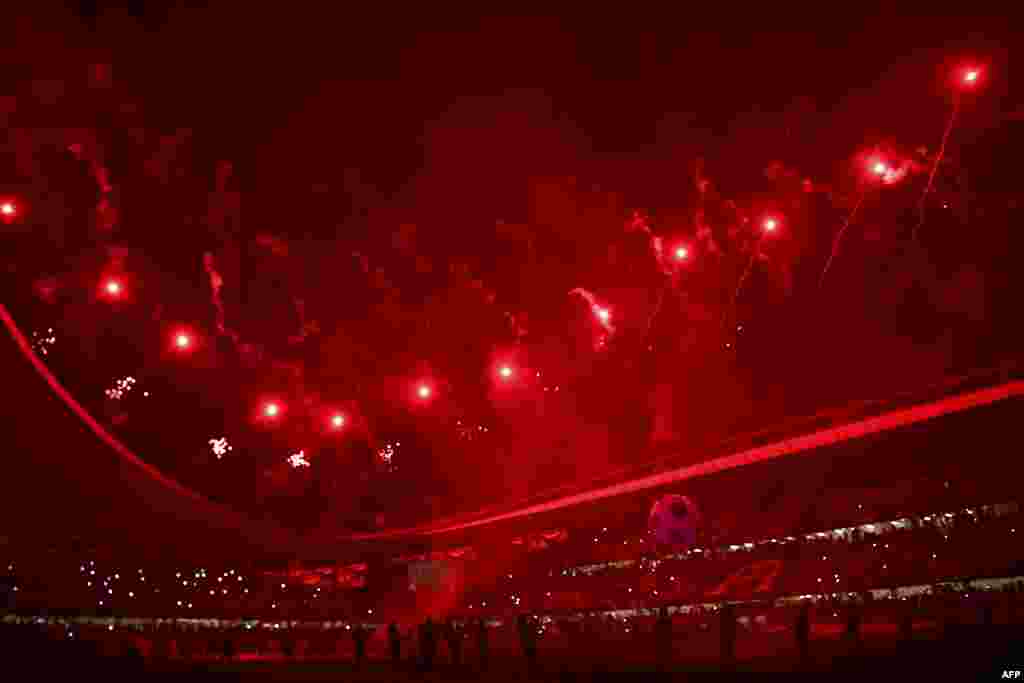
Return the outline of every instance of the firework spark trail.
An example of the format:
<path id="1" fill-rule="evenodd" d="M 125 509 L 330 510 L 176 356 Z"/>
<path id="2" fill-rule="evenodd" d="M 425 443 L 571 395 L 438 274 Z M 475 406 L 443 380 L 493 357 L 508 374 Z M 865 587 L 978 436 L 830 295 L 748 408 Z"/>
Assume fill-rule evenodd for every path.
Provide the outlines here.
<path id="1" fill-rule="evenodd" d="M 109 171 L 97 158 L 91 158 L 90 163 L 94 178 L 100 188 L 102 194 L 106 195 L 113 191 L 113 187 L 110 183 L 110 176 Z"/>
<path id="2" fill-rule="evenodd" d="M 216 268 L 214 256 L 211 252 L 206 252 L 203 259 L 204 263 L 204 269 L 208 274 L 210 279 L 211 293 L 211 300 L 217 312 L 216 319 L 216 326 L 219 334 L 227 337 L 237 344 L 239 340 L 238 334 L 226 326 L 225 313 L 221 293 L 221 289 L 224 283 L 223 278 Z"/>
<path id="3" fill-rule="evenodd" d="M 662 309 L 665 297 L 665 289 L 672 286 L 673 267 L 665 255 L 664 241 L 662 237 L 654 235 L 648 223 L 639 212 L 634 212 L 633 218 L 627 225 L 627 232 L 642 232 L 648 237 L 651 249 L 656 261 L 659 272 L 668 279 L 667 283 L 659 288 L 657 300 L 652 312 L 649 316 L 646 325 L 644 335 L 645 339 L 649 338 L 654 323 Z"/>
<path id="4" fill-rule="evenodd" d="M 41 333 L 35 330 L 32 334 L 33 341 L 32 348 L 39 354 L 45 356 L 49 354 L 49 347 L 53 345 L 56 341 L 56 337 L 53 328 L 47 328 L 46 333 Z"/>
<path id="5" fill-rule="evenodd" d="M 289 337 L 289 343 L 300 343 L 306 340 L 309 331 L 307 327 L 305 312 L 305 303 L 303 299 L 299 298 L 293 298 L 293 304 L 298 320 L 299 330 L 297 334 Z"/>
<path id="6" fill-rule="evenodd" d="M 597 307 L 596 297 L 590 292 L 582 288 L 575 288 L 569 291 L 569 296 L 577 295 L 584 299 L 592 308 Z"/>
<path id="7" fill-rule="evenodd" d="M 529 333 L 526 325 L 516 315 L 509 311 L 505 311 L 504 316 L 510 330 L 515 336 L 515 340 L 517 344 L 522 343 L 523 340 Z"/>
<path id="8" fill-rule="evenodd" d="M 750 257 L 745 268 L 738 281 L 729 306 L 722 314 L 722 332 L 724 333 L 729 324 L 731 317 L 736 315 L 738 303 L 738 298 L 743 286 L 751 271 L 760 249 L 760 238 L 754 246 Z"/>
<path id="9" fill-rule="evenodd" d="M 218 438 L 207 440 L 211 447 L 212 452 L 216 457 L 219 460 L 229 452 L 233 450 L 226 437 L 222 437 Z"/>
<path id="10" fill-rule="evenodd" d="M 664 242 L 662 237 L 654 235 L 647 220 L 638 212 L 634 212 L 632 219 L 627 223 L 626 228 L 627 233 L 640 232 L 644 233 L 648 239 L 651 250 L 655 258 L 661 273 L 667 276 L 671 276 L 673 270 L 671 265 L 665 255 Z"/>
<path id="11" fill-rule="evenodd" d="M 843 225 L 834 238 L 830 255 L 826 263 L 819 280 L 819 289 L 822 288 L 825 278 L 837 254 L 842 238 L 844 234 L 851 224 L 863 201 L 867 193 L 862 189 L 859 197 L 854 207 L 846 219 Z"/>
<path id="12" fill-rule="evenodd" d="M 927 183 L 919 201 L 918 208 L 919 217 L 918 222 L 913 231 L 913 238 L 916 240 L 919 230 L 923 226 L 925 219 L 925 203 L 928 195 L 931 191 L 939 164 L 944 156 L 946 147 L 958 113 L 960 100 L 959 96 L 955 96 L 952 110 L 942 137 L 940 148 L 930 171 Z"/>
<path id="13" fill-rule="evenodd" d="M 103 149 L 95 139 L 91 139 L 86 142 L 74 142 L 68 146 L 68 150 L 78 159 L 88 163 L 90 172 L 100 191 L 98 201 L 95 210 L 99 227 L 108 234 L 117 226 L 119 219 L 117 208 L 112 200 L 114 188 L 111 182 L 111 175 L 109 170 L 104 164 Z"/>
<path id="14" fill-rule="evenodd" d="M 111 387 L 104 391 L 107 398 L 113 400 L 120 400 L 134 388 L 136 381 L 134 377 L 130 376 L 117 379 Z"/>
<path id="15" fill-rule="evenodd" d="M 652 312 L 648 319 L 644 336 L 645 342 L 649 340 L 653 327 L 655 321 L 661 312 L 666 296 L 666 291 L 672 287 L 672 283 L 670 279 L 659 289 L 656 303 Z"/>
<path id="16" fill-rule="evenodd" d="M 614 334 L 615 328 L 611 321 L 607 307 L 601 306 L 594 295 L 586 289 L 580 288 L 575 288 L 569 291 L 569 296 L 577 295 L 584 299 L 589 305 L 599 323 L 608 334 Z"/>
<path id="17" fill-rule="evenodd" d="M 296 296 L 292 301 L 298 320 L 298 332 L 288 338 L 289 344 L 298 344 L 306 341 L 309 336 L 317 334 L 320 332 L 319 323 L 315 320 L 308 320 L 306 316 L 305 300 Z"/>
<path id="18" fill-rule="evenodd" d="M 663 238 L 651 235 L 651 247 L 659 267 L 660 272 L 665 276 L 670 277 L 672 273 L 672 268 L 665 255 L 664 242 Z"/>
<path id="19" fill-rule="evenodd" d="M 300 450 L 288 456 L 286 460 L 291 466 L 293 468 L 305 467 L 308 468 L 311 464 L 306 457 L 305 450 Z"/>
<path id="20" fill-rule="evenodd" d="M 754 247 L 746 266 L 738 281 L 737 286 L 734 292 L 731 303 L 732 309 L 734 310 L 737 304 L 739 295 L 746 280 L 752 270 L 753 264 L 759 253 L 760 241 Z"/>

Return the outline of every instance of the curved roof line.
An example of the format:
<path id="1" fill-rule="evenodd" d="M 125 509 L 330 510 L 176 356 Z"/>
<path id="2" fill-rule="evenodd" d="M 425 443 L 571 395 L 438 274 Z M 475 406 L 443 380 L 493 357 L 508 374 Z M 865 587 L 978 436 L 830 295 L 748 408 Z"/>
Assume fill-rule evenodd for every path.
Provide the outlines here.
<path id="1" fill-rule="evenodd" d="M 122 458 L 171 491 L 200 504 L 216 505 L 193 490 L 172 479 L 150 464 L 145 462 L 117 438 L 105 429 L 64 387 L 37 355 L 4 304 L 0 303 L 0 319 L 25 359 L 28 360 L 38 374 L 49 386 L 51 390 L 85 425 L 93 434 Z"/>
<path id="2" fill-rule="evenodd" d="M 423 526 L 347 537 L 338 540 L 380 540 L 407 537 L 429 537 L 493 524 L 504 521 L 567 508 L 582 504 L 638 492 L 790 455 L 807 455 L 819 448 L 834 445 L 1006 400 L 1024 396 L 1024 381 L 1010 381 L 994 387 L 957 395 L 837 426 L 702 462 L 538 504 L 505 513 L 465 522 Z"/>
<path id="3" fill-rule="evenodd" d="M 957 395 L 814 432 L 695 464 L 681 467 L 510 511 L 464 522 L 447 521 L 408 528 L 338 537 L 333 542 L 388 540 L 426 538 L 558 510 L 596 501 L 643 491 L 790 455 L 807 455 L 819 448 L 846 442 L 1024 395 L 1024 381 L 1015 380 L 985 389 Z M 244 523 L 244 517 L 237 512 L 207 499 L 144 461 L 101 425 L 69 393 L 35 353 L 4 304 L 0 303 L 0 319 L 22 354 L 49 386 L 51 390 L 93 434 L 123 460 L 170 492 L 217 513 Z"/>

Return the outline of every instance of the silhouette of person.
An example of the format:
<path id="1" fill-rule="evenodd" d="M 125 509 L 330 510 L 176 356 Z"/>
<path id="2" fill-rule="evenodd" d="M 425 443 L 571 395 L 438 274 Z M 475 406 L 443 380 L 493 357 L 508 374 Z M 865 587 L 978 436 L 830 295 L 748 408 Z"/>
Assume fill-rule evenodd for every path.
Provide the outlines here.
<path id="1" fill-rule="evenodd" d="M 852 605 L 849 610 L 847 615 L 846 634 L 850 646 L 855 649 L 860 646 L 860 633 L 861 615 L 860 608 L 856 605 Z"/>
<path id="2" fill-rule="evenodd" d="M 531 671 L 535 668 L 537 656 L 536 641 L 536 636 L 532 622 L 526 615 L 518 615 L 517 623 L 522 650 L 527 659 L 528 666 Z"/>
<path id="3" fill-rule="evenodd" d="M 985 626 L 992 626 L 994 622 L 995 612 L 995 603 L 994 594 L 983 594 L 981 598 L 981 624 Z"/>
<path id="4" fill-rule="evenodd" d="M 735 608 L 731 605 L 727 604 L 722 608 L 720 617 L 721 619 L 720 629 L 721 647 L 721 654 L 723 666 L 730 669 L 735 663 L 736 621 L 736 617 Z"/>
<path id="5" fill-rule="evenodd" d="M 668 665 L 671 658 L 672 642 L 672 622 L 668 615 L 667 609 L 663 606 L 659 610 L 658 616 L 655 625 L 655 635 L 656 639 L 657 659 L 659 669 L 663 669 Z"/>
<path id="6" fill-rule="evenodd" d="M 461 665 L 462 645 L 462 633 L 450 617 L 446 625 L 445 633 L 448 644 L 452 664 L 457 667 Z"/>
<path id="7" fill-rule="evenodd" d="M 799 653 L 800 660 L 802 664 L 806 664 L 809 658 L 810 620 L 810 606 L 806 604 L 801 606 L 795 625 L 795 632 Z"/>
<path id="8" fill-rule="evenodd" d="M 903 642 L 908 644 L 912 642 L 913 638 L 913 627 L 914 615 L 913 610 L 906 609 L 901 616 L 900 625 L 901 638 Z"/>
<path id="9" fill-rule="evenodd" d="M 436 637 L 434 625 L 432 618 L 429 615 L 422 627 L 421 638 L 422 661 L 424 669 L 428 671 L 432 669 L 434 659 L 436 652 Z"/>
<path id="10" fill-rule="evenodd" d="M 488 641 L 489 634 L 486 622 L 483 618 L 478 619 L 477 636 L 481 670 L 487 670 L 489 652 Z"/>
<path id="11" fill-rule="evenodd" d="M 365 657 L 365 645 L 367 637 L 366 629 L 361 625 L 356 625 L 353 629 L 353 637 L 355 648 L 355 664 L 357 669 L 360 668 Z"/>
<path id="12" fill-rule="evenodd" d="M 398 625 L 393 621 L 388 628 L 388 634 L 392 660 L 393 664 L 399 664 L 401 660 L 401 640 Z"/>

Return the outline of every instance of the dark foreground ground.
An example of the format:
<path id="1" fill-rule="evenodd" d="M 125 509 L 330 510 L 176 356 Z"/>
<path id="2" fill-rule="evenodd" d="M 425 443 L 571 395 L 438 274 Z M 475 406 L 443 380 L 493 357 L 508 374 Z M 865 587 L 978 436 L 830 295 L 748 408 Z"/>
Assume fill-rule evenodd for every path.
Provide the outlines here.
<path id="1" fill-rule="evenodd" d="M 939 638 L 909 642 L 883 641 L 865 642 L 859 646 L 840 640 L 815 640 L 807 660 L 802 662 L 796 647 L 781 647 L 772 652 L 751 653 L 731 667 L 723 665 L 716 652 L 709 652 L 707 657 L 673 663 L 661 674 L 655 663 L 631 656 L 629 651 L 614 647 L 586 653 L 547 651 L 532 670 L 516 652 L 495 652 L 484 670 L 474 652 L 467 653 L 468 661 L 457 667 L 446 660 L 437 661 L 430 672 L 413 660 L 397 664 L 375 658 L 358 667 L 350 660 L 304 660 L 273 658 L 194 661 L 133 657 L 99 657 L 73 646 L 41 640 L 19 643 L 17 648 L 4 647 L 6 667 L 11 677 L 0 674 L 0 678 L 17 681 L 38 674 L 55 681 L 56 676 L 116 676 L 118 680 L 152 677 L 180 679 L 212 674 L 239 679 L 379 681 L 390 680 L 554 680 L 604 674 L 622 680 L 623 676 L 685 680 L 730 671 L 738 673 L 780 673 L 802 677 L 849 676 L 862 680 L 1024 680 L 1019 672 L 1024 670 L 1024 628 L 999 626 L 957 629 Z"/>

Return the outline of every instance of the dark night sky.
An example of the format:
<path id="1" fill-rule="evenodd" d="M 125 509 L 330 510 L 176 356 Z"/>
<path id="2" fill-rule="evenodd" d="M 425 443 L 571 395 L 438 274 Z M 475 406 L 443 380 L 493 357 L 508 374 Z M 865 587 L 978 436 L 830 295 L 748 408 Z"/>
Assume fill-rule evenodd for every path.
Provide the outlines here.
<path id="1" fill-rule="evenodd" d="M 814 158 L 793 160 L 823 167 L 872 134 L 934 138 L 941 123 L 940 70 L 943 60 L 979 53 L 1002 61 L 1011 29 L 1001 17 L 905 17 L 892 12 L 870 15 L 860 4 L 843 14 L 831 6 L 814 12 L 703 12 L 631 12 L 622 7 L 544 18 L 485 18 L 452 10 L 368 10 L 288 8 L 247 4 L 244 9 L 157 9 L 150 2 L 145 12 L 101 12 L 89 22 L 68 18 L 82 33 L 79 44 L 109 48 L 118 72 L 153 110 L 162 110 L 173 127 L 173 111 L 239 158 L 257 161 L 250 183 L 284 194 L 318 182 L 338 183 L 352 167 L 389 197 L 424 174 L 452 188 L 479 177 L 482 169 L 513 185 L 529 160 L 529 172 L 577 170 L 603 160 L 666 159 L 675 145 L 700 147 L 723 142 L 728 159 L 802 154 L 776 137 L 758 136 L 767 149 L 753 150 L 739 141 L 731 151 L 728 139 L 777 115 L 817 112 L 797 125 L 829 131 L 813 140 Z M 1017 107 L 1002 96 L 1011 84 L 1006 72 L 984 106 L 997 110 Z M 469 131 L 445 139 L 443 131 L 467 126 L 485 130 L 474 139 Z M 641 204 L 663 197 L 636 196 Z"/>

